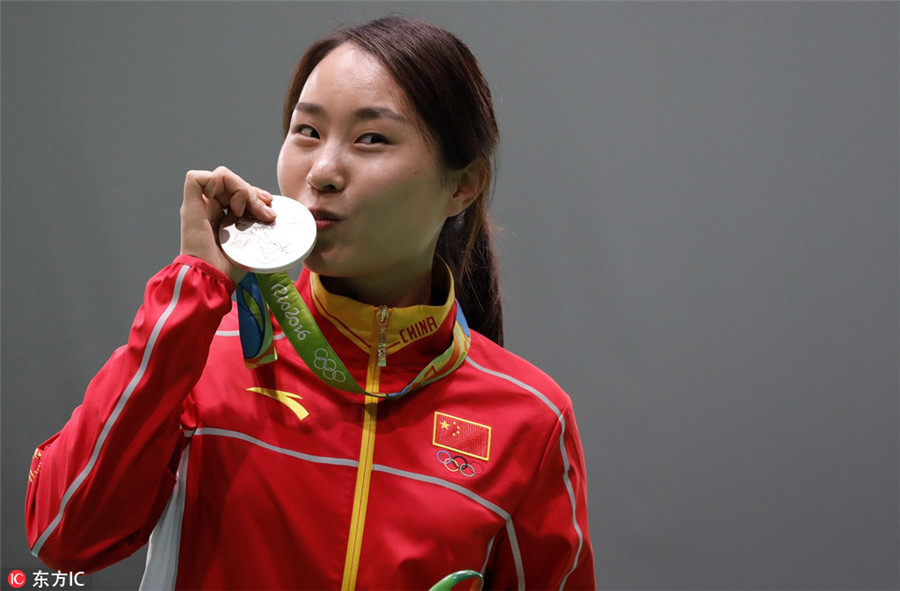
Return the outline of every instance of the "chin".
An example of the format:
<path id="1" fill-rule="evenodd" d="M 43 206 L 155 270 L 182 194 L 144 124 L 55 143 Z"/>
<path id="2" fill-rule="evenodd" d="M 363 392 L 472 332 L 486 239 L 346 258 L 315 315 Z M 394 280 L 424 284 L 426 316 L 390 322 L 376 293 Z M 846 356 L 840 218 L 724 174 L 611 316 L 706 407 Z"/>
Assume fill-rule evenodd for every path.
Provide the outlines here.
<path id="1" fill-rule="evenodd" d="M 337 261 L 333 261 L 333 257 L 324 256 L 314 250 L 312 254 L 304 260 L 303 264 L 308 270 L 321 276 L 330 277 L 347 277 L 353 275 L 347 271 L 346 266 Z"/>

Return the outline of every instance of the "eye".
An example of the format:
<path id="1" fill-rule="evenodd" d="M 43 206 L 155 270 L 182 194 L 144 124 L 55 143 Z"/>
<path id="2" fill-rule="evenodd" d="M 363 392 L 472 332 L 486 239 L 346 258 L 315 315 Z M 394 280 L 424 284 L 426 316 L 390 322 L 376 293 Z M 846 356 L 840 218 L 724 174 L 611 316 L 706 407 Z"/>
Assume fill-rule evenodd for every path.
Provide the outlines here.
<path id="1" fill-rule="evenodd" d="M 383 135 L 376 133 L 367 133 L 360 136 L 357 142 L 366 145 L 385 144 L 389 143 L 387 139 Z"/>
<path id="2" fill-rule="evenodd" d="M 300 124 L 294 128 L 294 132 L 302 136 L 315 139 L 319 139 L 320 135 L 316 129 L 308 125 L 304 124 Z"/>

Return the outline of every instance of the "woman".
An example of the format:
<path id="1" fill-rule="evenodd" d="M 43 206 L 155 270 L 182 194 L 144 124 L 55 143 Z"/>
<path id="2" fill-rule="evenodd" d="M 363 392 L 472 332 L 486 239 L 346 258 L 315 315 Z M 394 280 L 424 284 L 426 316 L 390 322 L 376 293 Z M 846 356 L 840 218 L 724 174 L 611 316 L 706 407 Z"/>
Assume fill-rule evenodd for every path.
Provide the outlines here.
<path id="1" fill-rule="evenodd" d="M 486 588 L 593 588 L 582 451 L 569 398 L 548 376 L 502 348 L 502 317 L 486 216 L 497 130 L 487 84 L 467 47 L 450 33 L 417 20 L 391 16 L 334 33 L 311 46 L 297 67 L 285 105 L 285 137 L 277 167 L 281 193 L 307 206 L 316 218 L 317 241 L 296 286 L 324 336 L 366 394 L 347 392 L 324 384 L 320 368 L 305 365 L 276 328 L 276 362 L 244 367 L 231 295 L 245 274 L 222 255 L 214 236 L 225 210 L 271 222 L 272 196 L 225 168 L 187 173 L 182 207 L 181 256 L 150 280 L 127 345 L 117 351 L 89 386 L 84 401 L 61 432 L 37 448 L 29 480 L 26 519 L 32 553 L 60 570 L 97 570 L 126 557 L 150 540 L 143 588 L 216 589 L 426 588 L 451 571 L 473 569 L 484 573 Z"/>

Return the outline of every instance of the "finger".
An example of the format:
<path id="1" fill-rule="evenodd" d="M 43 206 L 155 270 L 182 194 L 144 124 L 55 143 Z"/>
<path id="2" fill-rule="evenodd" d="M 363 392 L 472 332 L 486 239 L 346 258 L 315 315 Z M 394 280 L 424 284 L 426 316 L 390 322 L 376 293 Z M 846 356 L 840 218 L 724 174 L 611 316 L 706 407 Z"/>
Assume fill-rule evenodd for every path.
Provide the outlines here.
<path id="1" fill-rule="evenodd" d="M 206 170 L 189 170 L 185 176 L 184 192 L 185 200 L 192 199 L 198 199 L 203 196 L 205 186 L 209 183 L 213 173 Z"/>
<path id="2" fill-rule="evenodd" d="M 236 216 L 244 216 L 249 204 L 257 200 L 260 189 L 256 188 L 232 171 L 225 167 L 220 167 L 213 171 L 213 176 L 216 182 L 211 196 L 224 206 L 229 208 Z"/>
<path id="3" fill-rule="evenodd" d="M 185 198 L 198 198 L 202 196 L 219 204 L 219 208 L 237 207 L 242 213 L 243 203 L 252 188 L 250 184 L 225 167 L 221 166 L 212 171 L 202 170 L 192 170 L 187 173 L 185 183 Z"/>
<path id="4" fill-rule="evenodd" d="M 200 170 L 191 170 L 186 173 L 183 195 L 182 214 L 182 218 L 187 217 L 188 220 L 195 219 L 209 218 L 211 214 L 209 210 L 210 200 L 204 196 L 204 188 L 210 181 L 212 174 L 210 171 Z"/>
<path id="5" fill-rule="evenodd" d="M 220 209 L 228 208 L 235 215 L 239 217 L 248 214 L 264 221 L 274 221 L 276 212 L 271 208 L 272 198 L 271 193 L 252 185 L 226 167 L 221 166 L 212 171 L 189 171 L 186 180 L 185 194 L 187 199 L 189 190 L 194 198 L 199 198 L 201 194 L 210 201 L 209 218 L 211 222 L 222 217 L 212 208 L 216 206 Z"/>
<path id="6" fill-rule="evenodd" d="M 231 193 L 228 202 L 228 206 L 231 212 L 238 216 L 251 216 L 263 221 L 269 222 L 274 221 L 276 214 L 271 205 L 273 197 L 269 192 L 251 185 L 236 175 L 231 176 L 223 176 L 224 189 L 225 193 Z"/>
<path id="7" fill-rule="evenodd" d="M 218 167 L 214 172 L 216 179 L 216 191 L 213 196 L 225 207 L 227 207 L 237 216 L 242 216 L 244 213 L 245 203 L 249 195 L 252 190 L 252 186 L 242 178 L 225 167 Z"/>
<path id="8" fill-rule="evenodd" d="M 262 221 L 268 222 L 275 221 L 276 213 L 271 206 L 272 200 L 272 195 L 267 191 L 254 187 L 250 197 L 246 202 L 245 212 Z"/>

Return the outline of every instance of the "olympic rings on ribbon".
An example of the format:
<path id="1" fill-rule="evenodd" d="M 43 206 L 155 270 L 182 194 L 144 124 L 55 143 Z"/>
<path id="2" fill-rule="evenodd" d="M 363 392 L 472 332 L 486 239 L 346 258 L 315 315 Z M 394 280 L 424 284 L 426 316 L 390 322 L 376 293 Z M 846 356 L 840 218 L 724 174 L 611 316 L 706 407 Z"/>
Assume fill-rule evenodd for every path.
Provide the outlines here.
<path id="1" fill-rule="evenodd" d="M 319 348 L 314 353 L 315 357 L 314 364 L 317 369 L 321 371 L 326 378 L 332 381 L 343 383 L 346 379 L 346 375 L 337 369 L 336 361 L 330 357 L 328 352 L 323 348 Z"/>
<path id="2" fill-rule="evenodd" d="M 452 472 L 457 472 L 466 477 L 470 478 L 483 472 L 484 468 L 482 464 L 474 460 L 469 460 L 461 455 L 452 456 L 447 450 L 439 450 L 436 455 L 437 459 L 443 464 L 446 469 Z"/>

